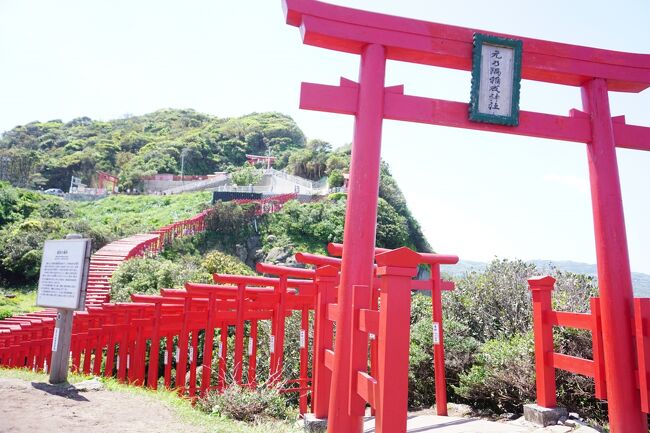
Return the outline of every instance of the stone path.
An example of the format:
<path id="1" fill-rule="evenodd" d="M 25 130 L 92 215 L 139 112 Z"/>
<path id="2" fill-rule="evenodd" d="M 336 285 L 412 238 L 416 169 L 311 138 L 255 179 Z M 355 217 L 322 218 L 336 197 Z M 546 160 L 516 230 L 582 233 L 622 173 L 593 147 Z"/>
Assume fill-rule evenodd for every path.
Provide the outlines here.
<path id="1" fill-rule="evenodd" d="M 523 421 L 523 419 L 519 420 L 504 422 L 495 422 L 476 418 L 444 417 L 432 415 L 413 415 L 409 417 L 407 424 L 407 433 L 566 433 L 570 432 L 581 433 L 597 433 L 597 430 L 584 426 L 571 427 L 559 425 L 542 428 Z M 368 417 L 364 419 L 364 433 L 374 433 L 374 418 Z"/>

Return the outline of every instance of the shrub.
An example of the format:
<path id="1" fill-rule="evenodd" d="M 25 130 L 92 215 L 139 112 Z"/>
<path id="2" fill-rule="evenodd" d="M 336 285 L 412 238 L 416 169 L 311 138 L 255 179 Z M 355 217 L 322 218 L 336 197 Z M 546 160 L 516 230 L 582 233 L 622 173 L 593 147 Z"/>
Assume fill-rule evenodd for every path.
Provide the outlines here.
<path id="1" fill-rule="evenodd" d="M 231 173 L 231 179 L 235 185 L 242 186 L 254 185 L 258 183 L 262 179 L 263 175 L 263 171 L 258 169 L 251 165 L 247 164 L 241 168 Z"/>
<path id="2" fill-rule="evenodd" d="M 527 263 L 519 260 L 494 259 L 483 272 L 472 271 L 456 281 L 457 287 L 453 292 L 444 294 L 445 314 L 466 325 L 478 341 L 485 341 L 502 337 L 509 338 L 526 332 L 532 329 L 532 308 L 530 291 L 528 287 L 527 279 L 541 273 L 533 263 Z M 555 309 L 582 312 L 589 311 L 589 298 L 596 295 L 597 287 L 593 277 L 558 271 L 554 269 L 547 270 L 558 280 L 553 295 Z"/>
<path id="3" fill-rule="evenodd" d="M 496 412 L 521 412 L 521 404 L 534 400 L 535 390 L 534 343 L 532 333 L 528 333 L 510 338 L 503 337 L 486 342 L 481 348 L 477 358 L 477 362 L 466 372 L 461 374 L 459 385 L 451 387 L 456 393 L 471 402 L 476 407 Z"/>
<path id="4" fill-rule="evenodd" d="M 411 338 L 409 364 L 409 408 L 415 408 L 431 407 L 435 402 L 435 392 L 431 297 L 418 293 L 412 296 L 411 309 Z M 471 336 L 467 327 L 455 320 L 446 318 L 443 323 L 445 351 L 446 377 L 451 399 L 454 397 L 452 385 L 459 384 L 459 375 L 470 368 L 481 344 Z"/>
<path id="5" fill-rule="evenodd" d="M 221 392 L 215 391 L 209 393 L 203 398 L 199 400 L 199 407 L 204 411 L 228 417 L 235 420 L 251 422 L 263 422 L 268 419 L 287 420 L 293 419 L 296 415 L 295 410 L 288 406 L 278 387 L 269 387 L 265 384 L 255 389 L 232 384 Z"/>
<path id="6" fill-rule="evenodd" d="M 331 171 L 328 177 L 328 184 L 330 188 L 341 187 L 344 185 L 345 179 L 341 171 L 337 169 Z"/>
<path id="7" fill-rule="evenodd" d="M 210 274 L 218 273 L 223 274 L 255 275 L 256 275 L 251 269 L 237 258 L 219 251 L 213 251 L 205 256 L 205 257 L 201 264 L 204 269 Z"/>
<path id="8" fill-rule="evenodd" d="M 173 262 L 162 258 L 134 258 L 121 264 L 111 278 L 111 299 L 115 302 L 131 302 L 130 295 L 135 293 L 140 294 L 158 294 L 161 288 L 182 288 L 187 281 L 202 282 L 211 282 L 211 278 L 199 264 L 191 260 Z"/>
<path id="9" fill-rule="evenodd" d="M 220 236 L 224 243 L 236 243 L 249 236 L 251 231 L 251 220 L 254 214 L 254 206 L 241 206 L 233 202 L 218 202 L 206 219 L 206 229 Z"/>

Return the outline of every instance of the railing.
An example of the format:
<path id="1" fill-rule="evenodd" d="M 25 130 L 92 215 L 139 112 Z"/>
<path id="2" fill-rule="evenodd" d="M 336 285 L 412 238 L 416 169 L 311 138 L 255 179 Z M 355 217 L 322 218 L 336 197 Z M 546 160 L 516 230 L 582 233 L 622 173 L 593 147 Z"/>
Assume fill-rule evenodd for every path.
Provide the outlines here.
<path id="1" fill-rule="evenodd" d="M 592 298 L 590 303 L 591 309 L 591 314 L 553 311 L 552 306 L 552 291 L 556 280 L 549 276 L 532 278 L 528 280 L 530 289 L 532 293 L 535 347 L 537 403 L 542 407 L 553 408 L 557 404 L 556 393 L 555 368 L 594 378 L 595 384 L 595 397 L 601 399 L 606 399 L 605 367 L 603 349 L 603 341 L 600 314 L 600 298 Z M 592 335 L 592 346 L 593 360 L 585 359 L 554 352 L 553 330 L 554 326 L 568 327 L 590 331 Z"/>

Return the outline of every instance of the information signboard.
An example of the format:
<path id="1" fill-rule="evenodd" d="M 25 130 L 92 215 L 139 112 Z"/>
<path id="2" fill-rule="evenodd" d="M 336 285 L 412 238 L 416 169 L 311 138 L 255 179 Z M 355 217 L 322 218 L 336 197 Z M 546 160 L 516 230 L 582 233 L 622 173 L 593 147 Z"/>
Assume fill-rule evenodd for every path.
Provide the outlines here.
<path id="1" fill-rule="evenodd" d="M 469 118 L 474 121 L 514 126 L 518 126 L 519 116 L 519 99 L 521 75 L 521 63 L 522 41 L 511 39 L 475 33 L 473 51 L 472 83 Z"/>
<path id="2" fill-rule="evenodd" d="M 41 264 L 37 298 L 37 306 L 67 309 L 73 310 L 78 308 L 83 300 L 84 278 L 90 251 L 90 241 L 86 239 L 71 239 L 67 240 L 50 240 L 45 242 Z"/>

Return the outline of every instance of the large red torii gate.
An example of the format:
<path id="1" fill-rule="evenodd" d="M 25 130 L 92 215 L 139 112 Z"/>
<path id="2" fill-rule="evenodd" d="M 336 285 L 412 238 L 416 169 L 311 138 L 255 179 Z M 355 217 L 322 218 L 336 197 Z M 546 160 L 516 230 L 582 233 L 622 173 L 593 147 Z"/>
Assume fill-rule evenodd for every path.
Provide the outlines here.
<path id="1" fill-rule="evenodd" d="M 520 111 L 519 125 L 515 127 L 471 122 L 468 118 L 468 103 L 405 95 L 403 86 L 384 87 L 386 60 L 395 60 L 470 71 L 472 67 L 472 49 L 475 30 L 351 9 L 311 0 L 282 0 L 287 23 L 299 27 L 305 44 L 360 55 L 359 83 L 342 78 L 339 86 L 302 83 L 300 108 L 353 115 L 355 119 L 344 241 L 343 261 L 338 297 L 337 338 L 328 423 L 328 433 L 362 432 L 362 416 L 350 414 L 350 349 L 346 344 L 352 331 L 352 288 L 356 285 L 371 286 L 382 126 L 383 118 L 576 142 L 587 144 L 602 313 L 610 425 L 612 433 L 639 433 L 648 431 L 646 417 L 642 412 L 636 385 L 632 321 L 633 295 L 621 193 L 615 147 L 650 151 L 650 128 L 626 124 L 624 116 L 611 117 L 608 91 L 639 93 L 650 86 L 650 55 L 626 53 L 518 37 L 523 43 L 521 76 L 525 79 L 581 87 L 583 110 L 574 109 L 566 116 Z M 496 32 L 496 36 L 513 37 Z"/>

